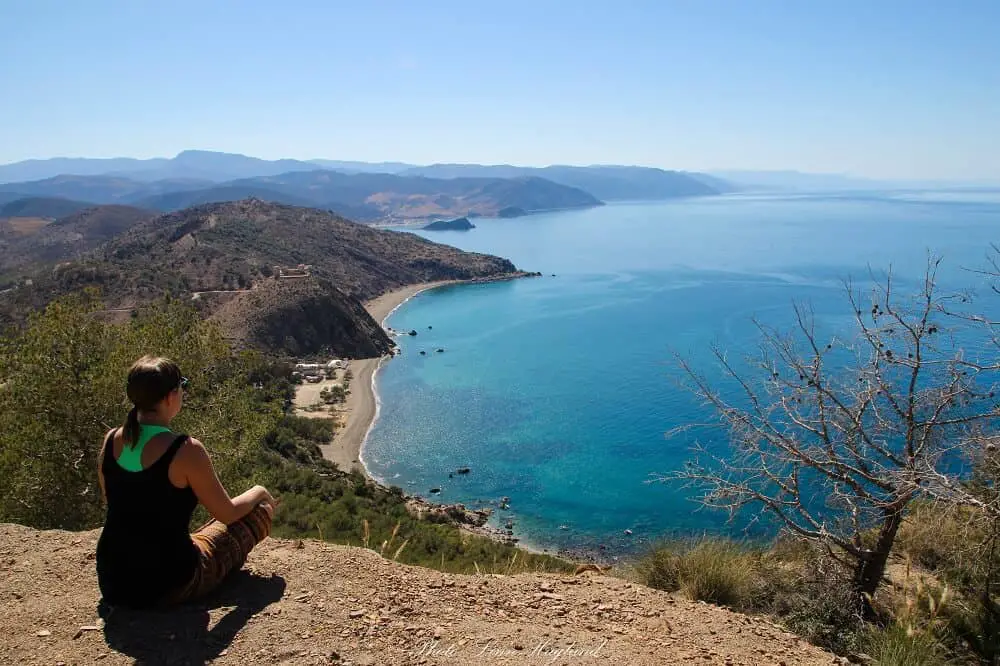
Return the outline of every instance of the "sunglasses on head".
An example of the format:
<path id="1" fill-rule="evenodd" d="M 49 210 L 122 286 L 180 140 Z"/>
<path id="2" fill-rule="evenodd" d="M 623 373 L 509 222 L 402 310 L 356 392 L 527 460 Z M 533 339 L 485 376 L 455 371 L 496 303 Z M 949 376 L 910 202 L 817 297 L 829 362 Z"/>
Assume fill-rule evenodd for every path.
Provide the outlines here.
<path id="1" fill-rule="evenodd" d="M 181 377 L 180 381 L 178 385 L 178 388 L 185 390 L 188 388 L 189 384 L 189 380 L 185 377 Z"/>

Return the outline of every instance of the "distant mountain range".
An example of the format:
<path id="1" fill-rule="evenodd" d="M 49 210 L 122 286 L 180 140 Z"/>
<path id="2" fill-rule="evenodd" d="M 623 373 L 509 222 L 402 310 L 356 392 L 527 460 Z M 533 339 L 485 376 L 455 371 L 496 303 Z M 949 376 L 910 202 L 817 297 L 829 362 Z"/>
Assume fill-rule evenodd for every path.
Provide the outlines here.
<path id="1" fill-rule="evenodd" d="M 43 160 L 29 160 L 0 166 L 0 184 L 49 179 L 56 176 L 117 176 L 140 182 L 177 181 L 206 184 L 324 169 L 351 174 L 377 173 L 445 179 L 466 178 L 500 178 L 539 177 L 561 184 L 586 190 L 597 198 L 609 200 L 633 198 L 659 198 L 713 194 L 732 189 L 730 185 L 708 175 L 632 166 L 554 166 L 539 168 L 507 165 L 439 164 L 423 166 L 397 162 L 381 162 L 375 163 L 321 159 L 309 160 L 282 159 L 268 160 L 236 154 L 188 149 L 171 158 L 134 159 L 130 158 L 92 159 L 88 158 L 55 158 Z"/>
<path id="2" fill-rule="evenodd" d="M 878 189 L 886 187 L 888 183 L 841 174 L 807 173 L 787 170 L 781 171 L 757 171 L 729 170 L 712 172 L 714 176 L 736 184 L 743 190 L 756 191 L 816 191 Z"/>
<path id="3" fill-rule="evenodd" d="M 21 198 L 62 198 L 93 204 L 117 203 L 169 211 L 209 202 L 239 200 L 251 196 L 278 203 L 324 208 L 361 221 L 477 215 L 494 216 L 501 211 L 522 213 L 592 206 L 615 200 L 648 200 L 711 195 L 733 191 L 733 185 L 709 175 L 640 167 L 618 166 L 553 166 L 541 168 L 494 165 L 443 164 L 420 166 L 397 162 L 370 163 L 332 160 L 267 160 L 234 154 L 205 151 L 184 151 L 173 158 L 133 159 L 54 158 L 47 160 L 31 160 L 0 166 L 0 205 Z"/>
<path id="4" fill-rule="evenodd" d="M 217 184 L 180 179 L 143 182 L 119 176 L 99 175 L 82 176 L 68 175 L 0 186 L 0 201 L 5 200 L 8 207 L 17 198 L 59 198 L 95 204 L 125 204 L 167 212 L 207 203 L 239 200 L 251 197 L 273 202 L 335 211 L 343 216 L 362 221 L 386 219 L 417 219 L 466 215 L 497 216 L 501 210 L 517 208 L 525 213 L 598 206 L 603 202 L 586 192 L 537 177 L 436 179 L 376 173 L 344 173 L 327 170 L 313 170 L 235 180 Z M 59 217 L 54 214 L 42 217 Z"/>
<path id="5" fill-rule="evenodd" d="M 419 176 L 451 179 L 473 177 L 509 178 L 528 177 L 540 177 L 556 183 L 583 190 L 604 201 L 625 200 L 652 200 L 679 197 L 714 195 L 734 191 L 732 185 L 703 174 L 696 174 L 645 167 L 623 166 L 553 166 L 538 168 L 503 165 L 488 166 L 461 164 L 438 164 L 424 167 L 414 167 L 399 173 L 403 176 Z"/>
<path id="6" fill-rule="evenodd" d="M 416 166 L 416 165 L 398 162 L 378 162 L 372 163 L 368 162 L 319 159 L 307 160 L 317 166 L 346 173 L 383 173 L 398 174 Z"/>
<path id="7" fill-rule="evenodd" d="M 98 159 L 88 158 L 56 158 L 41 160 L 29 160 L 0 166 L 0 182 L 15 182 L 46 179 L 62 175 L 93 176 L 121 176 L 133 180 L 146 182 L 176 179 L 197 180 L 215 182 L 297 171 L 315 170 L 319 167 L 314 163 L 292 159 L 266 160 L 241 155 L 217 152 L 191 150 L 182 152 L 173 158 L 159 158 L 145 159 L 123 158 Z"/>

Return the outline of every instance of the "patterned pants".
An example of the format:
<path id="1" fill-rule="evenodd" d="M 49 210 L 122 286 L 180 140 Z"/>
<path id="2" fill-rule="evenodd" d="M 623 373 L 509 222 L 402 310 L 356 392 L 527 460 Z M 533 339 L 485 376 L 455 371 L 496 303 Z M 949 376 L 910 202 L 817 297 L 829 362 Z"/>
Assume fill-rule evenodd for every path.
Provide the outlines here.
<path id="1" fill-rule="evenodd" d="M 200 598 L 213 590 L 231 573 L 241 568 L 252 548 L 268 536 L 271 528 L 271 516 L 262 506 L 258 506 L 237 522 L 227 525 L 212 519 L 190 536 L 200 553 L 199 565 L 189 582 L 170 596 L 168 603 L 180 603 Z"/>

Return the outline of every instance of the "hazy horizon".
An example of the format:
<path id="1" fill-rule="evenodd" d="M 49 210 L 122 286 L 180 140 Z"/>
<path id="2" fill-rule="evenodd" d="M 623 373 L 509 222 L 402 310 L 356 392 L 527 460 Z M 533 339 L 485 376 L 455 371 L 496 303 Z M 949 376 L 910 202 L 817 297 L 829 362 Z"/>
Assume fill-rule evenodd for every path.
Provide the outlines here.
<path id="1" fill-rule="evenodd" d="M 994 179 L 983 178 L 973 179 L 906 179 L 876 178 L 845 172 L 813 172 L 790 168 L 762 169 L 746 169 L 712 168 L 698 171 L 655 165 L 608 163 L 572 164 L 553 162 L 538 164 L 488 164 L 469 162 L 434 162 L 425 164 L 405 163 L 409 166 L 420 167 L 447 164 L 494 167 L 501 166 L 540 168 L 560 166 L 581 167 L 616 167 L 620 166 L 654 168 L 709 174 L 724 178 L 750 177 L 756 174 L 803 176 L 862 181 L 870 181 L 872 185 L 883 184 L 922 184 L 944 186 L 975 186 L 1000 187 L 1000 178 Z M 323 168 L 320 162 L 337 162 L 375 165 L 380 164 L 405 164 L 399 160 L 391 159 L 369 161 L 349 158 L 311 157 L 284 156 L 276 158 L 262 158 L 242 152 L 213 151 L 199 148 L 189 148 L 170 155 L 154 155 L 147 157 L 138 157 L 131 155 L 116 155 L 96 157 L 87 155 L 56 155 L 44 157 L 34 157 L 12 162 L 0 162 L 0 167 L 24 162 L 58 160 L 64 159 L 105 160 L 131 159 L 140 160 L 173 159 L 185 152 L 215 152 L 255 159 L 286 160 L 317 163 L 317 169 Z"/>
<path id="2" fill-rule="evenodd" d="M 405 164 L 416 167 L 448 164 L 491 167 L 498 166 L 508 166 L 530 168 L 543 168 L 555 166 L 584 167 L 635 167 L 694 172 L 694 170 L 661 165 L 607 162 L 573 163 L 553 161 L 530 164 L 517 162 L 493 163 L 466 161 L 445 162 L 441 161 L 418 163 L 389 158 L 376 160 L 364 160 L 351 157 L 307 156 L 284 155 L 266 158 L 243 151 L 225 151 L 200 148 L 186 148 L 174 153 L 139 156 L 128 154 L 98 155 L 68 154 L 58 154 L 29 157 L 16 160 L 0 162 L 0 167 L 22 162 L 60 160 L 112 160 L 125 159 L 142 161 L 161 159 L 173 159 L 184 153 L 194 152 L 205 153 L 217 153 L 271 161 L 282 160 L 291 160 L 303 162 L 334 162 L 376 164 Z M 782 172 L 857 178 L 869 178 L 861 175 L 845 172 L 808 172 L 793 168 L 757 169 L 737 169 L 724 167 L 703 169 L 699 172 L 707 173 L 736 172 L 742 171 L 751 172 L 757 171 L 778 173 Z"/>
<path id="3" fill-rule="evenodd" d="M 41 0 L 7 6 L 0 60 L 17 65 L 0 70 L 0 89 L 17 102 L 0 106 L 0 163 L 57 157 L 168 157 L 191 147 L 276 159 L 288 157 L 374 162 L 546 165 L 631 164 L 689 171 L 780 170 L 891 180 L 1000 181 L 1000 47 L 992 27 L 1000 22 L 1000 4 L 974 0 L 953 7 L 927 1 L 784 3 L 673 2 L 579 3 L 571 8 L 519 0 L 488 9 L 448 0 L 428 6 L 392 1 L 341 7 L 308 0 L 283 4 L 179 1 L 162 6 L 100 0 L 83 5 Z"/>

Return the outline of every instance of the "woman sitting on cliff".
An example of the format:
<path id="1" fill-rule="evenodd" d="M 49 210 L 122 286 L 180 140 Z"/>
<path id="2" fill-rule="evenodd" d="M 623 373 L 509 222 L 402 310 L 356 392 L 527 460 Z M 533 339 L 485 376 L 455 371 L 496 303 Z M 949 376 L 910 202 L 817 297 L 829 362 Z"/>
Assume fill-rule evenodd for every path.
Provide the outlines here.
<path id="1" fill-rule="evenodd" d="M 240 569 L 252 548 L 269 535 L 275 500 L 263 486 L 257 486 L 232 499 L 219 481 L 205 447 L 198 440 L 170 431 L 169 422 L 180 412 L 187 383 L 176 364 L 166 359 L 146 356 L 135 362 L 129 371 L 126 392 L 133 406 L 124 425 L 107 433 L 99 459 L 99 479 L 107 504 L 107 519 L 97 547 L 97 571 L 101 591 L 106 603 L 137 607 L 148 607 L 181 602 L 199 597 L 216 587 L 228 573 Z M 200 502 L 214 518 L 191 535 L 188 531 L 191 515 Z"/>

